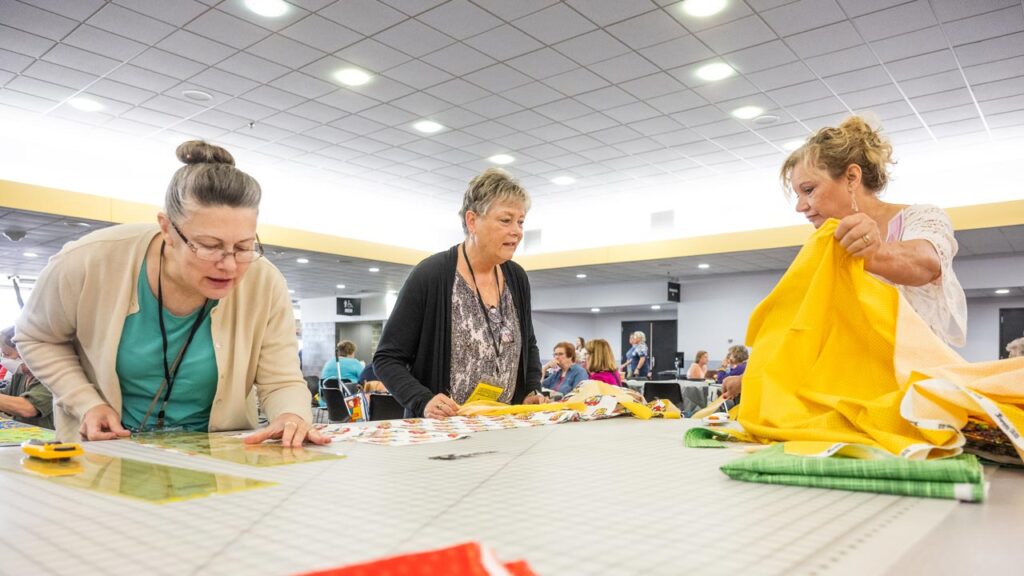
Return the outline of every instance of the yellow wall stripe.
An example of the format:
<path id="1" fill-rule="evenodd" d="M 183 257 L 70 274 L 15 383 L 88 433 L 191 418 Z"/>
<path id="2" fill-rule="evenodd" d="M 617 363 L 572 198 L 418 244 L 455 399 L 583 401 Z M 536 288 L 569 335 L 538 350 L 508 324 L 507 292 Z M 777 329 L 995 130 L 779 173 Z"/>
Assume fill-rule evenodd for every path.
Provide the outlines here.
<path id="1" fill-rule="evenodd" d="M 528 270 L 536 270 L 638 261 L 775 248 L 801 245 L 812 231 L 810 225 L 792 226 L 577 250 L 520 256 L 515 259 Z M 158 208 L 150 205 L 100 196 L 4 180 L 0 180 L 0 206 L 64 216 L 120 223 L 155 221 Z M 427 256 L 428 252 L 272 225 L 260 225 L 261 238 L 268 244 L 383 262 L 414 265 Z M 1011 201 L 951 208 L 946 210 L 956 230 L 964 230 L 1024 224 L 1024 200 Z"/>

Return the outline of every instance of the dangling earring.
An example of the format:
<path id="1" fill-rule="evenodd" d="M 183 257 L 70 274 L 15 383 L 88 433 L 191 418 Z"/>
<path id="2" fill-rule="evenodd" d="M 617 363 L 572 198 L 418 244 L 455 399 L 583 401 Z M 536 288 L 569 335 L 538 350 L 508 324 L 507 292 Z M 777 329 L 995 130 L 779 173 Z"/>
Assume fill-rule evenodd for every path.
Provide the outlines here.
<path id="1" fill-rule="evenodd" d="M 859 209 L 854 192 L 853 191 L 852 186 L 849 190 L 851 197 L 851 207 L 854 213 L 858 213 Z"/>

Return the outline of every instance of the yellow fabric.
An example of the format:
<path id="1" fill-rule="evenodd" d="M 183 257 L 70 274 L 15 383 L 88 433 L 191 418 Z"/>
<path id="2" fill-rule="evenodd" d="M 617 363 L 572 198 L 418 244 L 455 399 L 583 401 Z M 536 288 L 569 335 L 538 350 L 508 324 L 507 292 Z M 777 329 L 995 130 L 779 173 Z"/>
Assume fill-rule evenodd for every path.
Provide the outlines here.
<path id="1" fill-rule="evenodd" d="M 587 380 L 578 385 L 562 402 L 530 405 L 509 405 L 493 401 L 480 400 L 468 402 L 461 406 L 457 414 L 461 416 L 484 416 L 567 410 L 575 411 L 585 416 L 591 413 L 589 409 L 596 405 L 595 399 L 601 397 L 612 397 L 616 399 L 618 409 L 615 414 L 626 412 L 640 419 L 649 419 L 656 416 L 671 419 L 681 418 L 679 408 L 669 401 L 659 400 L 644 404 L 639 394 L 625 387 L 613 386 L 603 382 L 592 380 Z"/>
<path id="2" fill-rule="evenodd" d="M 739 439 L 762 441 L 806 441 L 868 445 L 910 458 L 942 457 L 959 453 L 964 440 L 959 431 L 969 415 L 993 423 L 992 412 L 983 410 L 972 393 L 992 400 L 1017 430 L 1024 430 L 1024 359 L 968 364 L 936 336 L 893 287 L 865 273 L 863 259 L 850 257 L 832 237 L 838 223 L 831 219 L 809 239 L 779 283 L 754 312 L 750 320 L 746 340 L 753 350 L 743 381 L 742 399 L 736 417 L 746 433 L 730 432 Z"/>

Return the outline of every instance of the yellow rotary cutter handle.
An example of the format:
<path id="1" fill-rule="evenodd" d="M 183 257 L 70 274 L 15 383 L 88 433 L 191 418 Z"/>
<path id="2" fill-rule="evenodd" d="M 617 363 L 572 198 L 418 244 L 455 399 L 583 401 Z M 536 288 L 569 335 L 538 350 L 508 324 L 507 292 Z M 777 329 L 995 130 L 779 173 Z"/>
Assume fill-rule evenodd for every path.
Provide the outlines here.
<path id="1" fill-rule="evenodd" d="M 44 441 L 36 439 L 26 441 L 22 445 L 22 451 L 30 457 L 41 460 L 50 461 L 58 461 L 65 460 L 82 455 L 84 453 L 80 444 L 76 443 L 69 443 L 53 441 Z"/>

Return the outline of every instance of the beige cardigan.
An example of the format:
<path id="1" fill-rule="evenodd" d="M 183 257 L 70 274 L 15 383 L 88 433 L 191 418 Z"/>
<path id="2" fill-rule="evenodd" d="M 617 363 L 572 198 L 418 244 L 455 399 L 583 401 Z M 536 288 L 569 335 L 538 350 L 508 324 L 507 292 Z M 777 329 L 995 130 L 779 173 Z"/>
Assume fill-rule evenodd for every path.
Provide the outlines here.
<path id="1" fill-rule="evenodd" d="M 151 240 L 160 232 L 158 226 L 133 224 L 101 229 L 67 245 L 46 265 L 17 324 L 16 341 L 20 354 L 34 374 L 53 392 L 56 405 L 54 417 L 58 438 L 67 441 L 77 440 L 82 417 L 92 408 L 105 402 L 120 414 L 122 403 L 121 388 L 116 369 L 116 358 L 125 318 L 139 310 L 136 288 L 142 263 Z M 219 377 L 210 416 L 210 431 L 253 429 L 257 426 L 256 396 L 271 421 L 282 413 L 292 413 L 311 421 L 311 396 L 300 372 L 293 311 L 284 277 L 266 258 L 255 261 L 230 295 L 218 302 L 211 312 L 211 331 Z"/>

